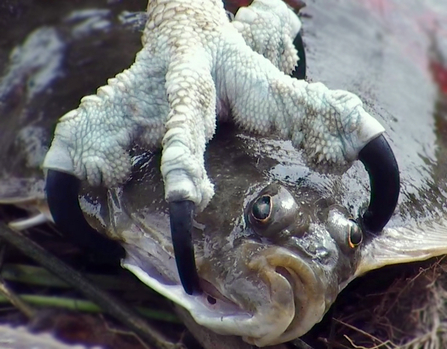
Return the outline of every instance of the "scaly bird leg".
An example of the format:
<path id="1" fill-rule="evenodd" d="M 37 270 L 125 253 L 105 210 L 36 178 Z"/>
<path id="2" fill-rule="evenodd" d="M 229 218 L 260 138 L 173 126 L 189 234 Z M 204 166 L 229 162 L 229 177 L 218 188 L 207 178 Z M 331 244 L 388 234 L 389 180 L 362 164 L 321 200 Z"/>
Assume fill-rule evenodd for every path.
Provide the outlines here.
<path id="1" fill-rule="evenodd" d="M 56 129 L 53 142 L 43 165 L 51 175 L 47 177 L 47 196 L 60 196 L 50 208 L 56 224 L 64 224 L 63 211 L 72 209 L 75 205 L 64 206 L 65 188 L 62 175 L 54 175 L 51 171 L 67 173 L 77 181 L 86 180 L 92 185 L 117 186 L 127 180 L 131 169 L 129 150 L 135 143 L 151 150 L 163 143 L 162 172 L 165 185 L 165 195 L 170 204 L 171 230 L 181 282 L 189 294 L 199 289 L 190 234 L 194 209 L 204 209 L 213 194 L 213 189 L 204 168 L 205 143 L 213 136 L 217 113 L 223 117 L 230 113 L 235 121 L 250 131 L 266 134 L 276 131 L 282 138 L 291 139 L 295 147 L 302 147 L 310 164 L 332 172 L 337 168 L 345 169 L 355 160 L 360 158 L 370 173 L 372 188 L 370 206 L 364 222 L 367 230 L 378 231 L 386 224 L 396 204 L 399 187 L 398 168 L 391 150 L 381 135 L 385 129 L 364 110 L 358 97 L 345 91 L 331 91 L 321 84 L 311 84 L 288 77 L 267 59 L 251 49 L 238 31 L 255 36 L 251 44 L 256 45 L 283 70 L 291 70 L 289 59 L 278 60 L 278 53 L 270 55 L 264 38 L 274 38 L 275 26 L 259 33 L 255 30 L 246 30 L 245 25 L 257 16 L 262 19 L 271 7 L 277 25 L 277 18 L 287 18 L 292 25 L 276 42 L 276 50 L 291 45 L 287 38 L 298 29 L 290 12 L 280 0 L 254 0 L 250 11 L 241 12 L 233 24 L 229 22 L 220 0 L 155 0 L 148 3 L 148 19 L 142 40 L 144 45 L 131 68 L 111 79 L 108 85 L 100 88 L 96 96 L 84 97 L 79 108 L 62 117 Z M 255 19 L 253 28 L 261 28 Z M 386 195 L 382 191 L 382 184 L 386 185 Z M 378 160 L 384 150 L 386 154 Z"/>
<path id="2" fill-rule="evenodd" d="M 143 63 L 148 60 L 146 51 L 141 51 L 131 68 L 109 80 L 107 85 L 98 89 L 97 95 L 84 97 L 79 107 L 67 113 L 60 119 L 55 131 L 53 142 L 45 158 L 43 166 L 47 171 L 46 190 L 50 211 L 56 224 L 75 241 L 85 248 L 93 249 L 105 260 L 115 261 L 123 255 L 124 251 L 117 243 L 100 236 L 85 220 L 79 205 L 77 194 L 82 180 L 87 180 L 89 184 L 111 186 L 123 183 L 130 172 L 131 165 L 128 151 L 134 142 L 142 142 L 154 148 L 160 144 L 164 130 L 164 120 L 160 118 L 147 118 L 151 114 L 167 115 L 168 106 L 162 102 L 166 96 L 164 90 L 157 89 L 159 85 L 164 83 L 164 67 L 154 63 L 148 67 Z"/>
<path id="3" fill-rule="evenodd" d="M 246 47 L 241 50 L 240 38 L 228 36 L 226 54 L 241 63 L 236 67 L 220 67 L 216 70 L 222 74 L 217 76 L 217 81 L 222 82 L 218 87 L 218 93 L 228 104 L 236 122 L 247 130 L 261 134 L 279 133 L 284 139 L 290 139 L 295 147 L 302 148 L 309 165 L 327 172 L 342 171 L 347 169 L 354 160 L 360 159 L 364 164 L 370 176 L 371 188 L 371 198 L 369 207 L 363 217 L 363 223 L 366 230 L 371 233 L 380 232 L 390 218 L 396 206 L 400 187 L 398 166 L 392 151 L 382 134 L 385 130 L 375 119 L 364 110 L 362 103 L 358 97 L 346 91 L 329 89 L 321 83 L 310 84 L 303 80 L 297 80 L 283 74 L 270 63 Z"/>
<path id="4" fill-rule="evenodd" d="M 178 47 L 171 62 L 166 79 L 166 88 L 170 109 L 162 144 L 163 149 L 162 153 L 161 170 L 165 186 L 165 196 L 170 205 L 170 216 L 172 240 L 180 279 L 187 293 L 191 294 L 199 291 L 198 280 L 191 237 L 194 207 L 198 207 L 200 211 L 206 206 L 214 193 L 213 186 L 209 180 L 204 165 L 204 155 L 206 143 L 214 134 L 216 119 L 216 92 L 209 68 L 211 59 L 207 52 L 198 48 L 193 55 L 189 54 L 191 42 L 195 42 L 187 32 L 183 39 L 184 44 Z"/>

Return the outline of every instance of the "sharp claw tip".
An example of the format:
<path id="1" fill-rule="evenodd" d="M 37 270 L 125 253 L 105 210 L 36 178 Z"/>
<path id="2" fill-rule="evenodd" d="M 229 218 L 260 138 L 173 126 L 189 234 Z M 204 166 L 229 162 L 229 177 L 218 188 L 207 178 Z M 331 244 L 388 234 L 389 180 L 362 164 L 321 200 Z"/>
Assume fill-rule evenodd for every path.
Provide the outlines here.
<path id="1" fill-rule="evenodd" d="M 362 218 L 363 225 L 366 231 L 372 233 L 377 233 L 381 231 L 390 219 L 395 209 L 398 200 L 400 187 L 400 179 L 398 165 L 393 152 L 391 148 L 383 135 L 381 135 L 368 143 L 362 150 L 359 155 L 359 159 L 361 160 L 370 176 L 371 194 L 370 203 L 368 208 Z"/>
<path id="2" fill-rule="evenodd" d="M 174 201 L 169 203 L 170 216 L 171 234 L 177 268 L 181 283 L 186 293 L 192 295 L 201 292 L 198 275 L 195 262 L 194 249 L 192 241 L 193 215 L 195 206 L 193 202 L 189 200 L 183 200 L 179 201 Z"/>

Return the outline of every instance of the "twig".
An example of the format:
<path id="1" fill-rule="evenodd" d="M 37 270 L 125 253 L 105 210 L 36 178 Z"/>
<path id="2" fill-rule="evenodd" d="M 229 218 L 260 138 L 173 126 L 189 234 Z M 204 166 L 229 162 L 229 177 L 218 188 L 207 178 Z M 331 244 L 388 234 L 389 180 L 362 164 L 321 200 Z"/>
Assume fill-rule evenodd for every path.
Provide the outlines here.
<path id="1" fill-rule="evenodd" d="M 300 349 L 313 349 L 313 347 L 312 347 L 305 342 L 301 339 L 299 338 L 297 338 L 289 342 L 297 348 Z"/>
<path id="2" fill-rule="evenodd" d="M 372 339 L 382 345 L 387 345 L 388 343 L 391 344 L 395 349 L 397 346 L 393 344 L 390 340 L 388 340 L 385 342 L 384 342 L 378 338 L 369 333 L 366 332 L 356 327 L 342 321 L 335 318 L 333 318 L 333 320 L 345 326 L 362 334 Z M 357 346 L 352 343 L 351 343 L 354 347 L 359 348 L 363 348 L 358 346 Z M 349 341 L 350 341 L 349 337 L 345 336 Z M 362 347 L 366 349 L 368 348 Z M 373 347 L 376 348 L 377 346 Z"/>
<path id="3" fill-rule="evenodd" d="M 368 347 L 356 345 L 350 337 L 346 335 L 344 335 L 344 336 L 350 343 L 355 349 L 378 349 L 384 346 L 386 346 L 389 348 L 387 345 L 390 341 L 382 342 L 378 344 L 373 346 L 374 347 Z"/>
<path id="4" fill-rule="evenodd" d="M 329 341 L 327 338 L 319 337 L 318 340 L 324 343 L 329 348 L 333 348 L 333 347 L 337 348 L 346 349 L 351 349 L 351 348 L 346 346 L 341 343 L 337 342 L 333 340 Z"/>
<path id="5" fill-rule="evenodd" d="M 410 288 L 414 283 L 416 279 L 417 279 L 423 274 L 433 267 L 431 266 L 428 268 L 420 268 L 420 269 L 417 275 L 413 277 L 405 283 L 405 286 L 398 292 L 397 296 L 394 297 L 394 301 L 390 304 L 392 305 L 387 306 L 387 310 L 385 312 L 384 316 L 388 315 L 398 302 L 404 292 Z"/>
<path id="6" fill-rule="evenodd" d="M 94 286 L 78 272 L 67 265 L 41 247 L 33 241 L 23 235 L 22 233 L 13 231 L 4 224 L 0 222 L 0 236 L 20 250 L 26 255 L 36 261 L 71 285 L 102 308 L 106 312 L 116 318 L 134 331 L 143 338 L 147 339 L 158 348 L 166 349 L 170 349 L 182 347 L 182 345 L 170 342 L 163 334 L 149 326 L 146 321 L 119 300 Z"/>
<path id="7" fill-rule="evenodd" d="M 11 281 L 34 285 L 61 288 L 72 287 L 69 284 L 61 280 L 61 278 L 51 273 L 46 269 L 41 267 L 22 264 L 8 264 L 3 265 L 0 275 L 6 280 Z M 111 290 L 130 291 L 138 290 L 138 284 L 132 280 L 127 280 L 123 283 L 116 283 L 116 276 L 97 274 L 90 274 L 84 274 L 87 278 L 103 289 Z"/>
<path id="8" fill-rule="evenodd" d="M 12 291 L 6 283 L 3 278 L 0 277 L 0 293 L 2 293 L 7 301 L 8 301 L 15 307 L 25 315 L 26 317 L 31 318 L 35 315 L 35 311 Z M 0 238 L 0 269 L 3 267 L 3 263 L 5 250 L 5 245 L 1 242 L 4 242 Z"/>
<path id="9" fill-rule="evenodd" d="M 151 349 L 146 342 L 145 342 L 138 336 L 133 332 L 120 329 L 114 328 L 110 326 L 108 321 L 102 316 L 101 316 L 103 323 L 107 330 L 112 333 L 128 336 L 132 336 L 133 337 L 146 349 Z"/>
<path id="10" fill-rule="evenodd" d="M 0 279 L 0 293 L 3 294 L 4 300 L 9 302 L 20 311 L 27 317 L 29 318 L 33 318 L 35 314 L 35 310 L 27 304 L 24 300 L 19 297 L 8 287 L 4 281 L 4 280 Z"/>

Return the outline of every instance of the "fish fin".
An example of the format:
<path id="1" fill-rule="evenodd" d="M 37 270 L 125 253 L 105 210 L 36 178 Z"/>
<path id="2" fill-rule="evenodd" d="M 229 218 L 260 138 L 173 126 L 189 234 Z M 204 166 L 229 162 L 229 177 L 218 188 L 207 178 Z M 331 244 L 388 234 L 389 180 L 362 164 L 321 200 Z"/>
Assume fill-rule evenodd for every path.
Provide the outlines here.
<path id="1" fill-rule="evenodd" d="M 406 263 L 420 261 L 447 254 L 447 220 L 443 218 L 429 223 L 425 222 L 414 226 L 394 228 L 385 228 L 379 236 L 375 237 L 362 247 L 360 260 L 356 272 L 355 277 L 361 276 L 367 272 L 388 265 Z"/>
<path id="2" fill-rule="evenodd" d="M 29 178 L 10 178 L 4 179 L 2 178 L 0 185 L 0 204 L 5 204 L 18 205 L 30 203 L 37 200 L 45 200 L 45 183 L 43 179 Z"/>
<path id="3" fill-rule="evenodd" d="M 43 213 L 40 213 L 36 215 L 29 218 L 17 220 L 8 223 L 8 225 L 11 229 L 18 230 L 23 230 L 34 227 L 34 226 L 42 224 L 49 222 L 53 222 L 50 220 L 48 216 Z"/>
<path id="4" fill-rule="evenodd" d="M 9 226 L 14 229 L 19 230 L 23 230 L 41 224 L 53 221 L 46 199 L 45 190 L 45 183 L 43 179 L 37 178 L 9 178 L 7 179 L 2 179 L 0 183 L 0 204 L 17 206 L 30 212 L 31 217 L 10 222 Z"/>

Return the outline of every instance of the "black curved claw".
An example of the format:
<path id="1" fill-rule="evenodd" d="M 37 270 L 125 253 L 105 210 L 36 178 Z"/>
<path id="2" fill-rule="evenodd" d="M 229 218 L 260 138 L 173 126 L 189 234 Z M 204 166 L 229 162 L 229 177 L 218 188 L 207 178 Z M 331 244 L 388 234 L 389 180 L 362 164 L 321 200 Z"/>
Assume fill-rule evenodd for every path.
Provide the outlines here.
<path id="1" fill-rule="evenodd" d="M 78 201 L 78 194 L 80 186 L 80 180 L 74 176 L 69 174 L 50 169 L 47 174 L 46 187 L 47 199 L 50 211 L 56 225 L 65 233 L 69 236 L 69 238 L 81 247 L 86 248 L 97 254 L 102 262 L 116 263 L 119 259 L 124 257 L 125 253 L 123 248 L 116 242 L 101 235 L 88 224 L 84 217 Z"/>
<path id="2" fill-rule="evenodd" d="M 171 234 L 175 257 L 178 271 L 181 282 L 186 293 L 190 294 L 197 293 L 201 291 L 199 283 L 199 279 L 196 267 L 194 253 L 194 248 L 192 243 L 193 215 L 195 206 L 193 202 L 188 200 L 181 201 L 174 201 L 169 203 L 170 217 Z"/>
<path id="3" fill-rule="evenodd" d="M 295 66 L 295 70 L 292 73 L 292 77 L 294 77 L 298 79 L 305 79 L 306 77 L 306 59 L 304 45 L 302 38 L 301 33 L 298 33 L 293 42 L 294 46 L 296 49 L 298 54 L 299 60 L 298 64 Z"/>
<path id="4" fill-rule="evenodd" d="M 373 233 L 380 232 L 387 223 L 391 217 L 397 204 L 400 187 L 399 169 L 394 154 L 384 136 L 380 135 L 365 146 L 359 153 L 359 159 L 364 165 L 369 174 L 371 190 L 370 201 L 367 211 L 364 213 L 362 221 L 366 231 Z"/>

